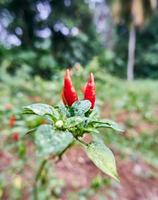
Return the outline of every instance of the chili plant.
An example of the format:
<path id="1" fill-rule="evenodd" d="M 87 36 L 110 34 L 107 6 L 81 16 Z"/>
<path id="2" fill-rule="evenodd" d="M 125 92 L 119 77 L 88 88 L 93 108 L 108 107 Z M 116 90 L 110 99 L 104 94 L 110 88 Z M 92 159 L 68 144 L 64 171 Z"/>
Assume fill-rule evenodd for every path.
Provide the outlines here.
<path id="1" fill-rule="evenodd" d="M 115 160 L 114 156 L 112 152 L 104 143 L 99 133 L 99 128 L 110 128 L 116 131 L 122 131 L 118 124 L 110 120 L 106 119 L 100 119 L 94 109 L 96 95 L 94 78 L 91 72 L 90 77 L 84 90 L 84 100 L 78 100 L 78 96 L 76 91 L 72 83 L 70 73 L 67 69 L 64 80 L 64 85 L 62 91 L 62 99 L 64 104 L 60 104 L 55 106 L 39 103 L 34 104 L 24 107 L 24 114 L 32 114 L 43 117 L 47 123 L 40 126 L 36 128 L 35 133 L 35 142 L 37 149 L 37 153 L 43 160 L 36 177 L 36 182 L 40 177 L 40 175 L 45 164 L 48 160 L 54 157 L 58 157 L 60 159 L 65 151 L 71 146 L 77 142 L 84 148 L 88 156 L 97 167 L 105 173 L 117 180 L 119 180 L 116 168 Z M 87 143 L 83 140 L 83 136 L 86 132 L 92 136 L 92 142 Z M 36 192 L 35 193 L 37 198 Z"/>

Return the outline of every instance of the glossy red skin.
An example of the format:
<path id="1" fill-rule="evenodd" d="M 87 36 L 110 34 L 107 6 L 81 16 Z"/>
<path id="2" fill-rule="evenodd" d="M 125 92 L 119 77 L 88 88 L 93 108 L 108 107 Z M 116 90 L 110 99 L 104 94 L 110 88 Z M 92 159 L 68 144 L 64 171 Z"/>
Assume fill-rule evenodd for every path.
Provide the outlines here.
<path id="1" fill-rule="evenodd" d="M 62 100 L 65 106 L 66 104 L 67 106 L 67 102 L 64 96 L 64 88 L 61 95 L 62 99 Z"/>
<path id="2" fill-rule="evenodd" d="M 64 78 L 64 84 L 62 92 L 62 99 L 64 104 L 68 106 L 71 106 L 74 102 L 78 100 L 78 96 L 76 91 L 74 87 L 73 86 L 72 81 L 70 76 L 70 72 L 71 71 L 67 70 Z"/>
<path id="3" fill-rule="evenodd" d="M 96 94 L 95 85 L 93 73 L 92 74 L 91 72 L 90 77 L 85 88 L 84 94 L 84 98 L 85 100 L 89 100 L 91 103 L 91 109 L 93 109 L 95 104 L 96 98 Z"/>

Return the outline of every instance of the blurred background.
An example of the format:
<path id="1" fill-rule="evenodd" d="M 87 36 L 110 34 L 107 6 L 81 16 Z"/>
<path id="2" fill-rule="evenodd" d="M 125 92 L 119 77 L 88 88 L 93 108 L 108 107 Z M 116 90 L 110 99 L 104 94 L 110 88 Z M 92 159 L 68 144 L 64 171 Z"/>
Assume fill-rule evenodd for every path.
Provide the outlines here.
<path id="1" fill-rule="evenodd" d="M 0 119 L 1 123 L 0 130 L 0 199 L 4 200 L 31 199 L 35 173 L 38 167 L 38 161 L 35 155 L 34 137 L 24 136 L 27 131 L 43 123 L 42 119 L 31 116 L 26 118 L 19 114 L 23 106 L 37 102 L 47 103 L 53 105 L 59 102 L 65 68 L 72 68 L 73 82 L 79 93 L 80 98 L 82 99 L 81 87 L 86 83 L 89 73 L 94 72 L 97 90 L 97 101 L 96 108 L 102 117 L 112 119 L 124 126 L 125 130 L 124 135 L 119 135 L 110 130 L 102 131 L 105 142 L 115 153 L 121 182 L 117 183 L 101 173 L 91 162 L 80 148 L 76 147 L 69 150 L 57 165 L 50 163 L 43 175 L 43 181 L 39 186 L 39 194 L 40 200 L 50 199 L 57 200 L 138 200 L 158 200 L 158 101 L 158 22 L 158 4 L 157 0 L 70 0 L 0 0 Z"/>

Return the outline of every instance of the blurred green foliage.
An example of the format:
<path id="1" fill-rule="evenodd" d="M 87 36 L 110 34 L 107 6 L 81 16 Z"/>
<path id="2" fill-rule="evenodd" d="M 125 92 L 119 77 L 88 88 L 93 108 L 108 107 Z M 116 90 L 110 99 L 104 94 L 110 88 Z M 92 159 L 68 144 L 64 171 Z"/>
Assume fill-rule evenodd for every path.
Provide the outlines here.
<path id="1" fill-rule="evenodd" d="M 158 61 L 157 56 L 158 42 L 158 38 L 157 34 L 158 28 L 157 22 L 158 18 L 158 14 L 157 12 L 143 28 L 137 28 L 136 37 L 137 35 L 136 42 L 136 51 L 135 72 L 135 77 L 138 78 L 147 78 L 157 79 L 158 77 Z M 115 46 L 113 51 L 107 51 L 102 55 L 100 57 L 101 62 L 101 66 L 103 66 L 108 69 L 107 70 L 113 74 L 122 78 L 125 78 L 126 76 L 127 61 L 128 55 L 128 30 L 124 24 L 123 24 L 116 26 L 115 39 Z"/>
<path id="2" fill-rule="evenodd" d="M 88 2 L 83 0 L 79 2 L 77 1 L 64 0 L 60 1 L 47 0 L 43 1 L 35 0 L 31 1 L 27 0 L 24 5 L 20 0 L 15 0 L 7 1 L 5 0 L 0 2 L 0 13 L 2 24 L 3 22 L 7 33 L 16 36 L 20 42 L 18 46 L 12 46 L 8 48 L 6 38 L 0 46 L 0 67 L 6 69 L 11 74 L 16 73 L 16 70 L 22 67 L 27 67 L 31 75 L 39 75 L 44 78 L 49 79 L 57 73 L 61 68 L 72 67 L 77 63 L 86 66 L 94 57 L 98 57 L 99 66 L 106 69 L 111 73 L 122 78 L 126 78 L 128 41 L 128 30 L 124 23 L 113 26 L 111 35 L 113 46 L 111 49 L 105 49 L 93 21 L 93 14 L 90 9 Z M 135 65 L 135 74 L 136 78 L 147 78 L 145 77 L 156 79 L 158 78 L 158 61 L 157 56 L 158 42 L 157 31 L 158 27 L 157 23 L 158 15 L 156 12 L 143 28 L 137 28 L 136 60 Z"/>
<path id="3" fill-rule="evenodd" d="M 50 1 L 26 0 L 24 4 L 21 0 L 13 0 L 9 1 L 0 2 L 0 14 L 2 17 L 2 22 L 6 28 L 7 32 L 18 39 L 20 47 L 12 46 L 10 50 L 5 47 L 8 41 L 3 41 L 4 46 L 0 46 L 0 67 L 7 65 L 7 69 L 10 73 L 14 73 L 16 69 L 26 65 L 30 68 L 30 74 L 34 75 L 37 74 L 45 78 L 49 78 L 59 69 L 66 67 L 72 67 L 76 62 L 81 63 L 84 65 L 95 55 L 99 54 L 100 50 L 99 40 L 96 33 L 95 27 L 93 23 L 93 18 L 87 2 L 83 0 L 79 2 L 79 1 L 62 0 L 60 1 L 52 0 Z"/>

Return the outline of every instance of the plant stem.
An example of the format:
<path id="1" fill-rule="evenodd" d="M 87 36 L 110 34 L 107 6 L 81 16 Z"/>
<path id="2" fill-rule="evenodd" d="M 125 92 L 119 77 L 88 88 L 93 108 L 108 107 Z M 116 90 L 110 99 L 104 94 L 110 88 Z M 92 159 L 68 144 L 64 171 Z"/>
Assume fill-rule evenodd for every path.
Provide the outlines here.
<path id="1" fill-rule="evenodd" d="M 83 146 L 87 146 L 89 145 L 85 142 L 81 140 L 77 137 L 75 137 L 77 141 L 79 141 Z"/>
<path id="2" fill-rule="evenodd" d="M 38 194 L 37 190 L 38 182 L 40 178 L 44 168 L 48 160 L 46 159 L 44 160 L 43 160 L 38 170 L 35 178 L 34 191 L 33 190 L 34 194 L 34 200 L 38 200 Z"/>
<path id="3" fill-rule="evenodd" d="M 66 150 L 70 148 L 74 143 L 74 141 L 68 145 L 58 156 L 59 158 L 60 161 L 62 157 Z"/>

